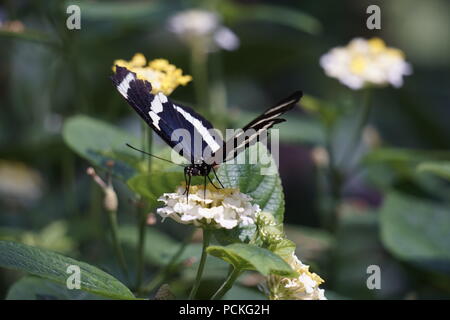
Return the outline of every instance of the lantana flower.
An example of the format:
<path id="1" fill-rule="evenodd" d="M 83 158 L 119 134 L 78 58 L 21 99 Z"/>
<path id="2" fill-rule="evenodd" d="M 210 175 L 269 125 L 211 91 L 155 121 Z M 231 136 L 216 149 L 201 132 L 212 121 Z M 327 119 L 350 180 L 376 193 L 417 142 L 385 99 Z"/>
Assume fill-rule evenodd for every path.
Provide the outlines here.
<path id="1" fill-rule="evenodd" d="M 161 92 L 166 95 L 170 95 L 173 91 L 176 88 L 180 85 L 185 85 L 191 81 L 192 77 L 189 75 L 183 75 L 183 71 L 170 63 L 164 59 L 156 59 L 147 63 L 147 61 L 144 55 L 140 53 L 136 53 L 130 61 L 120 60 L 114 61 L 113 70 L 115 72 L 115 66 L 125 67 L 131 71 L 135 72 L 138 79 L 150 81 L 152 88 L 152 93 L 155 94 Z"/>
<path id="2" fill-rule="evenodd" d="M 290 265 L 299 275 L 297 278 L 286 278 L 281 276 L 273 275 L 269 276 L 266 283 L 266 290 L 268 295 L 271 300 L 326 300 L 324 289 L 320 289 L 319 287 L 324 281 L 321 277 L 316 274 L 309 271 L 309 266 L 301 262 L 293 252 L 292 255 L 286 260 Z"/>
<path id="3" fill-rule="evenodd" d="M 256 216 L 261 210 L 257 204 L 252 204 L 252 198 L 236 189 L 227 188 L 221 189 L 216 189 L 211 185 L 207 185 L 206 189 L 202 186 L 190 186 L 189 197 L 186 196 L 186 188 L 183 186 L 178 187 L 175 193 L 164 193 L 158 200 L 164 202 L 165 206 L 161 208 L 157 209 L 157 213 L 164 219 L 168 217 L 182 224 L 192 224 L 196 226 L 231 229 L 239 225 L 246 226 L 254 223 Z"/>
<path id="4" fill-rule="evenodd" d="M 379 38 L 373 38 L 368 40 L 361 38 L 354 38 L 347 46 L 334 48 L 320 58 L 320 64 L 323 68 L 328 76 L 336 78 L 342 83 L 352 89 L 360 89 L 366 86 L 374 85 L 377 86 L 391 85 L 397 88 L 403 86 L 403 76 L 412 74 L 412 68 L 410 64 L 406 62 L 404 53 L 399 49 L 387 47 L 384 41 Z"/>
<path id="5" fill-rule="evenodd" d="M 170 17 L 168 24 L 169 30 L 176 34 L 181 40 L 193 45 L 193 42 L 201 43 L 207 51 L 213 51 L 219 48 L 231 51 L 237 49 L 240 43 L 239 39 L 233 31 L 221 24 L 220 17 L 215 13 L 210 11 L 199 9 L 190 9 L 188 10 L 182 11 Z"/>

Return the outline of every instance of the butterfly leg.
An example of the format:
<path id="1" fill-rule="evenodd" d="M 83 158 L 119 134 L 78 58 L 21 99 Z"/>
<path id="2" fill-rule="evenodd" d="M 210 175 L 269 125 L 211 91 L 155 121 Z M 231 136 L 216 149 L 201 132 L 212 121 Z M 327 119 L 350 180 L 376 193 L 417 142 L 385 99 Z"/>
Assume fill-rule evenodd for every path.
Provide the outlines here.
<path id="1" fill-rule="evenodd" d="M 212 169 L 212 170 L 217 181 L 218 181 L 222 188 L 225 188 L 219 179 L 213 166 Z M 220 189 L 218 188 L 216 187 L 216 189 Z"/>
<path id="2" fill-rule="evenodd" d="M 187 192 L 187 201 L 188 203 L 189 192 L 191 181 L 191 177 L 193 176 L 189 175 L 188 176 L 188 181 L 186 190 Z"/>
<path id="3" fill-rule="evenodd" d="M 206 181 L 207 177 L 205 174 L 204 179 L 204 200 L 206 200 Z"/>
<path id="4" fill-rule="evenodd" d="M 183 194 L 183 195 L 187 193 L 188 191 L 188 183 L 187 176 L 186 172 L 184 172 L 185 188 L 186 188 Z"/>
<path id="5" fill-rule="evenodd" d="M 207 176 L 210 183 L 217 189 L 222 189 L 218 187 L 213 183 L 213 182 L 209 176 L 210 175 Z M 206 180 L 206 175 L 205 178 Z"/>

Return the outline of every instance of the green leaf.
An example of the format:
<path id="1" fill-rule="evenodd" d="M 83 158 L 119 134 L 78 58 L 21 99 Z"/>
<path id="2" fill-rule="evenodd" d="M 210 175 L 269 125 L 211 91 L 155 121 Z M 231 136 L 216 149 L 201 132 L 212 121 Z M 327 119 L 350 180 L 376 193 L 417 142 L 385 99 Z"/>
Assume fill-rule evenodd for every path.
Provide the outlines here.
<path id="1" fill-rule="evenodd" d="M 48 35 L 39 31 L 27 29 L 21 32 L 15 32 L 4 30 L 0 30 L 0 38 L 8 38 L 29 41 L 39 43 L 47 45 L 56 46 L 58 43 L 50 38 Z"/>
<path id="2" fill-rule="evenodd" d="M 446 206 L 429 201 L 399 193 L 392 192 L 386 198 L 380 213 L 381 235 L 383 243 L 391 253 L 401 259 L 419 266 L 436 271 L 441 271 L 445 273 L 450 273 L 450 213 L 448 203 Z"/>
<path id="3" fill-rule="evenodd" d="M 239 188 L 240 192 L 251 196 L 254 202 L 260 206 L 261 210 L 271 213 L 275 218 L 278 223 L 282 223 L 284 212 L 284 196 L 280 178 L 277 171 L 273 158 L 270 159 L 270 165 L 264 166 L 260 164 L 249 164 L 248 158 L 249 152 L 257 152 L 257 147 L 261 151 L 267 151 L 263 144 L 258 143 L 247 150 L 245 154 L 246 159 L 244 164 L 222 164 L 217 173 L 219 180 L 225 187 L 232 188 Z M 236 242 L 249 242 L 253 237 L 256 231 L 255 225 L 242 226 L 244 227 L 239 226 L 231 230 L 220 229 L 214 231 L 215 238 L 222 244 L 226 244 Z M 269 167 L 275 170 L 269 173 L 264 171 Z"/>
<path id="4" fill-rule="evenodd" d="M 157 266 L 162 266 L 167 265 L 172 258 L 177 252 L 183 243 L 177 241 L 154 228 L 147 228 L 145 239 L 146 243 L 145 244 L 146 251 L 145 252 L 145 258 L 148 263 Z M 127 225 L 119 227 L 119 235 L 121 242 L 130 250 L 137 247 L 137 228 L 133 226 L 128 226 Z M 178 257 L 177 262 L 180 262 L 191 257 L 196 257 L 199 261 L 201 252 L 201 244 L 197 243 L 191 243 L 193 244 L 188 244 L 183 253 Z"/>
<path id="5" fill-rule="evenodd" d="M 450 180 L 450 161 L 443 161 L 441 162 L 425 162 L 420 164 L 416 169 L 420 172 L 427 172 L 432 173 L 441 177 L 447 180 Z"/>
<path id="6" fill-rule="evenodd" d="M 116 299 L 134 299 L 134 296 L 126 286 L 112 276 L 89 264 L 46 250 L 9 241 L 0 241 L 0 266 L 5 268 L 17 270 L 25 272 L 60 283 L 65 285 L 69 275 L 67 271 L 68 266 L 73 265 L 79 266 L 81 271 L 81 290 L 100 295 L 106 297 Z"/>
<path id="7" fill-rule="evenodd" d="M 70 118 L 65 122 L 63 130 L 63 137 L 67 145 L 79 155 L 89 161 L 94 165 L 101 167 L 105 167 L 108 161 L 113 160 L 115 165 L 114 166 L 113 174 L 122 179 L 126 180 L 136 174 L 140 160 L 137 156 L 135 151 L 133 151 L 124 144 L 128 143 L 137 145 L 137 139 L 133 136 L 107 123 L 82 115 Z"/>
<path id="8" fill-rule="evenodd" d="M 242 286 L 243 285 L 236 284 L 226 293 L 223 299 L 224 300 L 267 300 L 267 299 L 263 293 L 259 291 L 255 288 L 250 288 Z"/>
<path id="9" fill-rule="evenodd" d="M 148 201 L 149 205 L 152 209 L 159 207 L 162 203 L 157 200 L 163 193 L 174 192 L 177 187 L 181 185 L 182 182 L 184 182 L 184 174 L 180 172 L 153 172 L 150 174 L 141 174 L 134 177 L 127 181 L 128 186 L 135 192 L 139 194 L 144 197 Z"/>
<path id="10" fill-rule="evenodd" d="M 296 276 L 296 272 L 279 256 L 269 250 L 248 244 L 236 243 L 226 246 L 209 246 L 207 249 L 208 254 L 212 255 L 229 263 L 239 270 L 255 270 L 266 276 L 273 274 L 284 276 Z"/>
<path id="11" fill-rule="evenodd" d="M 292 241 L 288 239 L 284 239 L 282 240 L 277 242 L 270 245 L 268 249 L 283 258 L 286 259 L 290 258 L 295 251 L 296 249 L 296 244 Z"/>
<path id="12" fill-rule="evenodd" d="M 228 1 L 221 2 L 219 9 L 226 18 L 232 20 L 257 20 L 274 23 L 287 26 L 298 30 L 312 34 L 317 34 L 321 32 L 322 26 L 320 22 L 314 17 L 302 11 L 289 8 L 284 8 L 280 6 L 264 5 L 260 4 L 250 5 L 240 5 L 236 3 Z"/>
<path id="13" fill-rule="evenodd" d="M 271 158 L 270 166 L 275 171 L 265 171 L 270 165 L 265 166 L 261 164 L 249 164 L 248 157 L 249 153 L 255 153 L 258 147 L 260 151 L 266 152 L 267 150 L 263 144 L 259 143 L 247 149 L 245 156 L 246 158 L 245 164 L 225 164 L 221 165 L 217 173 L 219 179 L 224 186 L 230 188 L 239 188 L 241 192 L 251 196 L 254 202 L 260 206 L 261 210 L 271 213 L 275 218 L 278 223 L 282 223 L 284 212 L 284 196 L 280 178 L 273 159 Z"/>
<path id="14" fill-rule="evenodd" d="M 75 1 L 66 1 L 67 6 L 74 4 L 79 6 L 82 12 L 83 18 L 97 20 L 101 19 L 118 21 L 116 20 L 126 20 L 131 22 L 135 19 L 145 19 L 149 20 L 149 15 L 153 15 L 156 17 L 161 14 L 163 7 L 161 4 L 154 2 L 144 2 L 140 1 L 136 2 L 125 2 L 107 1 L 97 2 Z"/>
<path id="15" fill-rule="evenodd" d="M 98 300 L 105 299 L 100 296 L 96 295 L 80 290 L 70 290 L 65 286 L 42 278 L 31 276 L 26 276 L 13 284 L 9 290 L 6 299 L 9 300 Z"/>
<path id="16" fill-rule="evenodd" d="M 450 151 L 417 150 L 397 148 L 378 148 L 369 153 L 365 158 L 365 162 L 369 164 L 374 163 L 384 162 L 393 165 L 397 165 L 401 166 L 404 165 L 411 164 L 415 165 L 421 162 L 428 161 L 431 159 L 441 159 L 450 160 Z"/>

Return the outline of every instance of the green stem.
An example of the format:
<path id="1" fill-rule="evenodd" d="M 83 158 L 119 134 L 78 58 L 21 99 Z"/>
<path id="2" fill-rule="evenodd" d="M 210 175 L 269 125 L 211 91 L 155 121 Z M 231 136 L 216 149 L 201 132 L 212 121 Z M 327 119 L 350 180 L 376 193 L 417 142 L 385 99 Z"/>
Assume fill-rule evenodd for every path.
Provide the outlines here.
<path id="1" fill-rule="evenodd" d="M 362 113 L 360 118 L 356 129 L 351 139 L 349 144 L 347 146 L 346 151 L 344 154 L 343 164 L 349 161 L 348 157 L 352 156 L 354 152 L 357 148 L 361 140 L 362 135 L 364 129 L 368 122 L 371 110 L 371 106 L 372 90 L 371 88 L 367 88 L 363 90 L 362 105 Z"/>
<path id="2" fill-rule="evenodd" d="M 203 242 L 202 253 L 195 281 L 189 296 L 189 300 L 190 300 L 194 299 L 197 293 L 198 289 L 200 285 L 201 279 L 203 272 L 206 260 L 207 254 L 206 249 L 208 246 L 210 241 L 211 235 L 211 231 L 206 229 L 203 229 Z"/>
<path id="3" fill-rule="evenodd" d="M 139 293 L 141 290 L 144 272 L 144 267 L 145 261 L 144 257 L 145 253 L 146 224 L 146 210 L 140 207 L 139 203 L 138 214 L 138 253 L 137 262 L 136 285 L 136 289 Z M 142 149 L 147 152 L 151 153 L 152 145 L 152 133 L 149 127 L 142 120 L 141 125 L 141 135 Z M 147 157 L 147 173 L 150 174 L 151 172 L 151 157 Z M 142 154 L 143 161 L 146 155 Z M 141 198 L 138 200 L 142 200 Z"/>
<path id="4" fill-rule="evenodd" d="M 128 277 L 128 270 L 126 262 L 119 240 L 118 233 L 117 212 L 115 211 L 108 211 L 108 216 L 111 229 L 113 244 L 117 260 L 125 276 Z"/>
<path id="5" fill-rule="evenodd" d="M 193 77 L 194 81 L 194 85 L 197 103 L 197 107 L 204 112 L 208 111 L 209 100 L 208 77 L 208 70 L 207 66 L 208 58 L 207 52 L 205 51 L 204 44 L 201 39 L 197 39 L 192 41 L 191 46 L 191 70 Z"/>
<path id="6" fill-rule="evenodd" d="M 329 179 L 331 198 L 331 203 L 330 207 L 331 209 L 328 215 L 328 218 L 326 222 L 326 229 L 334 234 L 337 228 L 338 218 L 338 208 L 341 198 L 341 185 L 342 183 L 340 171 L 336 165 L 336 161 L 333 147 L 332 142 L 332 128 L 327 128 L 326 141 L 326 147 L 329 157 Z"/>
<path id="7" fill-rule="evenodd" d="M 158 274 L 144 287 L 143 292 L 150 292 L 156 288 L 164 282 L 167 277 L 171 274 L 180 257 L 183 253 L 185 251 L 186 247 L 190 242 L 195 231 L 195 228 L 193 232 L 192 232 L 185 238 L 175 254 L 171 258 L 168 264 L 158 272 Z"/>
<path id="8" fill-rule="evenodd" d="M 233 267 L 233 268 L 232 272 L 230 272 L 227 278 L 221 286 L 217 291 L 211 298 L 211 300 L 218 300 L 222 298 L 231 288 L 241 272 L 241 270 Z"/>

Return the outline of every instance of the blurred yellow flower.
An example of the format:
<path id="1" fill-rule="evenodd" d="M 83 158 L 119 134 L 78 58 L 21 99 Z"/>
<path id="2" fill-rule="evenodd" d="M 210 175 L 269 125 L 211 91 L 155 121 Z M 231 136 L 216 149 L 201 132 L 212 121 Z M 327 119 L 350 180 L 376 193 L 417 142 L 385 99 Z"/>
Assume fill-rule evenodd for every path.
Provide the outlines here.
<path id="1" fill-rule="evenodd" d="M 150 82 L 152 86 L 152 93 L 155 94 L 160 92 L 166 95 L 170 95 L 179 85 L 185 85 L 193 79 L 190 75 L 183 75 L 183 71 L 170 63 L 164 59 L 155 59 L 147 63 L 147 61 L 144 55 L 140 53 L 136 53 L 130 61 L 121 60 L 121 59 L 114 61 L 113 70 L 115 72 L 115 66 L 125 67 L 131 71 L 135 72 L 138 78 L 142 80 L 146 80 Z"/>
<path id="2" fill-rule="evenodd" d="M 390 84 L 397 88 L 403 86 L 403 76 L 412 74 L 412 67 L 405 60 L 404 54 L 401 50 L 387 47 L 384 41 L 379 38 L 373 38 L 368 40 L 360 38 L 355 38 L 345 47 L 338 47 L 334 48 L 320 58 L 320 63 L 328 76 L 336 78 L 342 83 L 352 89 L 359 89 L 369 85 L 386 85 Z"/>

